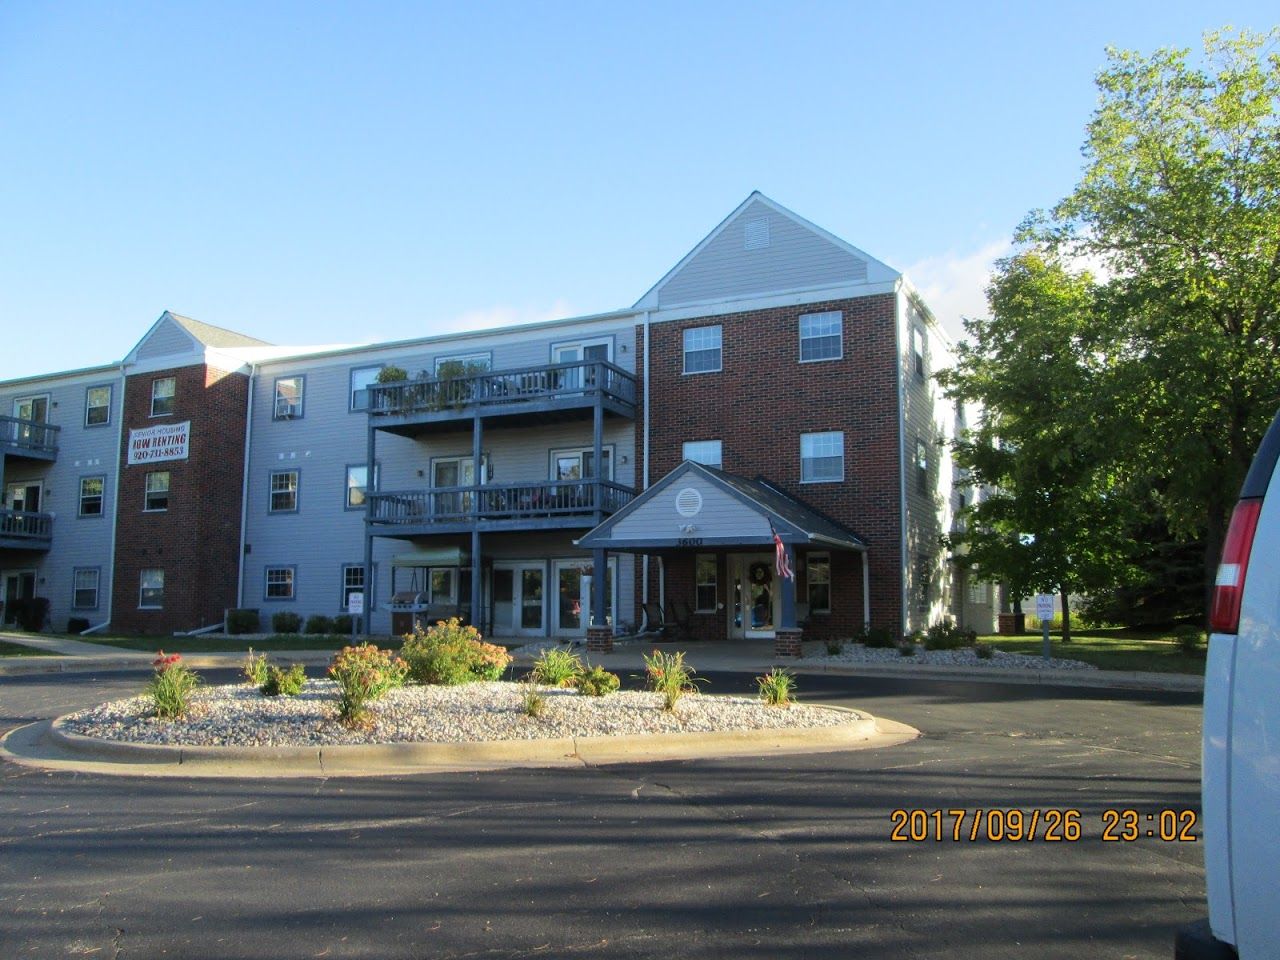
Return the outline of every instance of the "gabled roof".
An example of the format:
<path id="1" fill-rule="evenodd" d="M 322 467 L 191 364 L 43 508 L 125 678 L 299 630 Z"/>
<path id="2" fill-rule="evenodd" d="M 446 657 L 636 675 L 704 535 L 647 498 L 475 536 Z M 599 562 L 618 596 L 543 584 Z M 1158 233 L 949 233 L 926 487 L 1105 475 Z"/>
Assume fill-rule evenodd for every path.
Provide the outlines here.
<path id="1" fill-rule="evenodd" d="M 205 346 L 214 347 L 234 347 L 271 346 L 268 342 L 190 318 L 165 311 L 165 314 Z"/>
<path id="2" fill-rule="evenodd" d="M 650 549 L 729 546 L 773 546 L 773 530 L 787 543 L 852 550 L 867 550 L 867 542 L 863 538 L 763 480 L 743 478 L 687 459 L 630 503 L 575 542 L 582 548 L 630 551 Z M 697 509 L 691 513 L 680 509 L 678 499 L 691 487 L 697 494 Z M 706 503 L 707 494 L 719 496 L 720 503 Z M 677 499 L 675 512 L 670 510 L 673 499 Z M 673 496 L 672 487 L 682 486 Z"/>
<path id="3" fill-rule="evenodd" d="M 785 280 L 775 280 L 769 290 L 758 286 L 750 291 L 756 293 L 773 292 L 841 283 L 882 283 L 895 281 L 901 277 L 901 273 L 788 209 L 757 190 L 752 193 L 634 304 L 636 309 L 653 309 L 666 304 L 662 292 L 683 273 L 734 224 L 749 213 L 752 219 L 762 212 L 775 215 L 799 228 L 802 233 L 810 237 L 808 253 L 794 265 L 803 270 L 789 286 Z M 817 248 L 826 248 L 832 259 L 825 273 L 813 274 L 813 250 Z M 762 256 L 769 256 L 767 240 L 765 246 L 753 252 Z M 758 271 L 748 271 L 749 276 Z"/>

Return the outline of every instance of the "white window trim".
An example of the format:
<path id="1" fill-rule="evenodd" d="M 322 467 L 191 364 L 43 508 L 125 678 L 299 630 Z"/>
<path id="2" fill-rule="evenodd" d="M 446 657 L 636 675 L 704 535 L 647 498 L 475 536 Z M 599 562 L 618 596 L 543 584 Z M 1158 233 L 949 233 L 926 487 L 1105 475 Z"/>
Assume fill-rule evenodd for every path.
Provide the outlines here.
<path id="1" fill-rule="evenodd" d="M 487 371 L 492 371 L 492 353 L 487 351 L 462 354 L 453 354 L 437 356 L 433 361 L 433 375 L 438 377 L 440 366 L 444 363 L 452 361 L 462 362 L 464 365 L 482 361 Z"/>
<path id="2" fill-rule="evenodd" d="M 273 384 L 273 399 L 272 420 L 289 420 L 302 419 L 305 412 L 306 374 L 294 374 L 275 377 Z M 289 380 L 295 380 L 299 381 L 298 395 L 296 404 L 285 402 L 286 407 L 296 406 L 297 413 L 281 413 L 282 398 L 279 389 L 280 382 Z"/>
<path id="3" fill-rule="evenodd" d="M 144 478 L 144 504 L 142 513 L 154 513 L 167 512 L 169 508 L 169 500 L 171 495 L 172 473 L 167 470 L 148 471 Z M 151 490 L 149 486 L 151 477 L 161 475 L 167 476 L 165 488 L 163 492 L 165 496 L 165 505 L 161 507 L 149 507 L 149 498 L 152 492 L 160 492 Z"/>
<path id="4" fill-rule="evenodd" d="M 155 378 L 151 382 L 150 412 L 148 417 L 153 418 L 175 415 L 173 408 L 166 412 L 157 413 L 155 409 L 157 399 L 171 400 L 172 406 L 176 408 L 176 376 Z M 172 382 L 174 386 L 172 394 L 163 397 L 157 398 L 156 391 L 156 387 L 162 382 Z"/>
<path id="5" fill-rule="evenodd" d="M 557 481 L 556 472 L 557 461 L 559 457 L 567 455 L 578 455 L 580 459 L 586 454 L 594 454 L 594 446 L 586 446 L 550 450 L 549 456 L 549 466 L 548 479 L 553 482 Z M 598 479 L 609 481 L 614 481 L 616 474 L 616 457 L 614 444 L 602 444 L 602 460 L 607 459 L 609 466 L 609 475 L 601 478 L 595 477 L 582 477 L 579 482 Z"/>
<path id="6" fill-rule="evenodd" d="M 723 324 L 707 324 L 685 328 L 681 331 L 682 351 L 682 375 L 697 375 L 723 372 L 724 346 Z M 689 370 L 687 366 L 687 361 L 689 350 L 686 344 L 685 335 L 690 331 L 703 329 L 720 329 L 719 364 L 715 369 Z M 711 348 L 700 348 L 692 352 L 708 352 Z"/>
<path id="7" fill-rule="evenodd" d="M 800 484 L 842 483 L 845 478 L 845 470 L 844 431 L 808 431 L 801 434 L 800 447 Z M 804 455 L 804 436 L 822 436 L 824 435 L 839 435 L 841 439 L 841 459 L 840 475 L 836 477 L 815 479 L 805 479 L 804 463 L 807 459 Z M 809 459 L 827 459 L 825 458 L 808 458 Z"/>
<path id="8" fill-rule="evenodd" d="M 843 311 L 825 311 L 800 315 L 797 321 L 798 347 L 798 362 L 806 364 L 838 361 L 843 359 Z M 803 346 L 806 340 L 826 339 L 832 335 L 813 336 L 806 338 L 803 333 L 803 321 L 809 318 L 832 316 L 838 317 L 839 331 L 835 334 L 840 346 L 839 352 L 836 356 L 805 359 L 803 355 Z"/>
<path id="9" fill-rule="evenodd" d="M 681 460 L 690 460 L 715 469 L 723 469 L 723 440 L 718 438 L 710 438 L 710 439 L 682 441 Z M 718 463 L 714 464 L 709 464 L 701 460 L 696 460 L 688 455 L 687 451 L 687 447 L 692 444 L 713 444 L 719 444 L 720 454 L 720 459 Z"/>
<path id="10" fill-rule="evenodd" d="M 110 425 L 111 421 L 112 406 L 114 398 L 114 384 L 96 384 L 85 388 L 85 402 L 84 425 L 87 429 Z M 92 406 L 89 401 L 90 395 L 94 390 L 107 390 L 107 399 L 104 407 Z M 90 409 L 106 409 L 106 419 L 97 423 L 89 423 Z"/>
<path id="11" fill-rule="evenodd" d="M 165 574 L 164 568 L 145 568 L 139 572 L 139 592 L 138 609 L 153 610 L 160 610 L 164 609 Z M 143 596 L 143 592 L 145 588 L 145 583 L 143 575 L 148 572 L 160 572 L 160 585 L 161 595 L 159 604 L 150 604 L 144 603 Z"/>

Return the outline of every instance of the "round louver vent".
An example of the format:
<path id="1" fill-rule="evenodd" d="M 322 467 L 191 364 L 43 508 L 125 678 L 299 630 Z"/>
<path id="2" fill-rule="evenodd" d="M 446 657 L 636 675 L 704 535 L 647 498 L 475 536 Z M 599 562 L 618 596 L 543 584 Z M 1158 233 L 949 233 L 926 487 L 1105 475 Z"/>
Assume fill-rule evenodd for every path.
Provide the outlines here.
<path id="1" fill-rule="evenodd" d="M 682 516 L 688 518 L 694 517 L 701 511 L 703 503 L 702 495 L 696 488 L 683 488 L 677 495 L 675 499 L 675 509 Z"/>

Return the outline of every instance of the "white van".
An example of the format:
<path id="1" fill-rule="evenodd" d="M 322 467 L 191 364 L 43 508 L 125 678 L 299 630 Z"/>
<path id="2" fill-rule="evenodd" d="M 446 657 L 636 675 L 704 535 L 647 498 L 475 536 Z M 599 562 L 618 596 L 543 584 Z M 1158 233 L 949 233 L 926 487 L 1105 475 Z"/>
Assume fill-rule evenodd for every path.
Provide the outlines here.
<path id="1" fill-rule="evenodd" d="M 1202 813 L 1209 918 L 1177 932 L 1175 960 L 1277 960 L 1280 956 L 1280 482 L 1272 496 L 1267 494 L 1280 457 L 1280 417 L 1278 413 L 1261 445 L 1245 481 L 1229 527 L 1211 603 L 1203 712 Z"/>

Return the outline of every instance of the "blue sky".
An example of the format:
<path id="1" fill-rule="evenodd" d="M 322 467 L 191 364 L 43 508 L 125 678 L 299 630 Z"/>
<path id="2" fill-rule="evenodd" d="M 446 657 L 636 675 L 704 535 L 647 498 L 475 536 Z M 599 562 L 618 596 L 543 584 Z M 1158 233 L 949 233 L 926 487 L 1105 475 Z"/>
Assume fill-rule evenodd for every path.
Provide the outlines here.
<path id="1" fill-rule="evenodd" d="M 0 379 L 117 360 L 166 308 L 279 343 L 363 342 L 628 307 L 754 188 L 910 275 L 953 331 L 961 314 L 981 311 L 985 272 L 1027 210 L 1052 204 L 1073 186 L 1104 47 L 1198 46 L 1202 31 L 1228 23 L 1263 30 L 1280 20 L 1273 3 L 1118 2 L 1065 4 L 535 3 L 9 3 L 0 4 Z"/>

